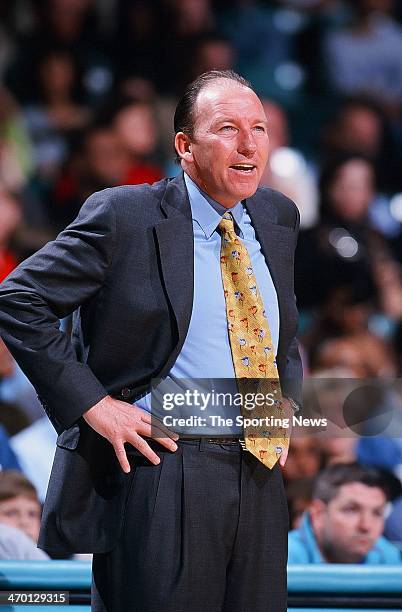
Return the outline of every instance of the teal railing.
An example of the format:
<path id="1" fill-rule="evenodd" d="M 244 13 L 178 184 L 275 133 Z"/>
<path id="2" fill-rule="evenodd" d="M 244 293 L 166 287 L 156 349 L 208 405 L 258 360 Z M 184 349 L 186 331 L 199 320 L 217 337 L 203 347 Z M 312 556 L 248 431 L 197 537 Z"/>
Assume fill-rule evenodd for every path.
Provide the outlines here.
<path id="1" fill-rule="evenodd" d="M 402 609 L 402 566 L 326 565 L 295 565 L 288 568 L 289 612 L 337 612 L 341 609 L 345 612 L 355 612 L 359 610 L 370 610 L 370 612 L 395 612 Z M 89 562 L 71 561 L 36 561 L 32 562 L 12 561 L 0 561 L 0 591 L 68 591 L 70 595 L 70 609 L 75 612 L 90 612 L 90 603 L 91 566 Z M 67 608 L 61 605 L 43 606 L 38 605 L 32 609 L 50 612 L 61 612 Z M 17 605 L 0 607 L 0 612 L 27 612 L 28 607 Z"/>

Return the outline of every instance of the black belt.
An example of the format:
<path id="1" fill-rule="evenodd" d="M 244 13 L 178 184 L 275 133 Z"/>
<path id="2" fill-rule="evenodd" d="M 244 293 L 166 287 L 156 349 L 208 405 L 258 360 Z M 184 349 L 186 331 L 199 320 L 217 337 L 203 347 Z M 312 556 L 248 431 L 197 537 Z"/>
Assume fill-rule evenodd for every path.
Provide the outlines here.
<path id="1" fill-rule="evenodd" d="M 198 442 L 202 440 L 206 443 L 216 444 L 220 445 L 225 444 L 239 444 L 242 442 L 239 438 L 229 437 L 202 438 L 191 437 L 185 436 L 180 436 L 179 440 L 188 441 L 190 440 Z"/>

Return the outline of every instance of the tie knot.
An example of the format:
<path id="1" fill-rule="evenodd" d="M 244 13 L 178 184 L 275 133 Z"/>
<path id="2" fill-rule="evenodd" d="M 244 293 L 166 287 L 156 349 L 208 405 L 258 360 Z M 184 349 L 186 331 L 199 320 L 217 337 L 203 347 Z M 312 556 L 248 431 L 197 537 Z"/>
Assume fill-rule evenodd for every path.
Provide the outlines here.
<path id="1" fill-rule="evenodd" d="M 224 232 L 229 233 L 235 233 L 234 224 L 234 220 L 232 214 L 228 212 L 225 212 L 219 224 L 219 228 Z"/>

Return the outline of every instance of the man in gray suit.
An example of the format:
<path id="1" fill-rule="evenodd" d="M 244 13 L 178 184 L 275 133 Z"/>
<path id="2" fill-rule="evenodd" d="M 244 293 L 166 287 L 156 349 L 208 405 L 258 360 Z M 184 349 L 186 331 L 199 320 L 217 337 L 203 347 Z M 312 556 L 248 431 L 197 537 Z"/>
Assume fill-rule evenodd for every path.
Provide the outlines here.
<path id="1" fill-rule="evenodd" d="M 184 173 L 152 185 L 124 186 L 96 193 L 85 202 L 76 220 L 55 239 L 16 269 L 0 287 L 0 326 L 2 337 L 34 385 L 59 438 L 43 516 L 40 546 L 48 551 L 93 552 L 93 610 L 113 612 L 206 612 L 285 612 L 286 606 L 287 507 L 279 464 L 269 469 L 240 445 L 241 431 L 234 426 L 217 439 L 190 428 L 179 437 L 151 420 L 149 391 L 152 379 L 235 378 L 220 267 L 221 218 L 230 209 L 239 239 L 246 245 L 265 307 L 282 388 L 285 415 L 291 416 L 300 396 L 301 365 L 296 342 L 297 314 L 293 290 L 293 260 L 300 218 L 294 204 L 280 193 L 257 187 L 268 157 L 268 124 L 260 101 L 247 82 L 231 71 L 204 74 L 188 87 L 175 112 L 175 147 Z M 59 330 L 59 319 L 74 312 L 72 337 Z M 279 462 L 283 465 L 288 451 L 284 448 Z"/>

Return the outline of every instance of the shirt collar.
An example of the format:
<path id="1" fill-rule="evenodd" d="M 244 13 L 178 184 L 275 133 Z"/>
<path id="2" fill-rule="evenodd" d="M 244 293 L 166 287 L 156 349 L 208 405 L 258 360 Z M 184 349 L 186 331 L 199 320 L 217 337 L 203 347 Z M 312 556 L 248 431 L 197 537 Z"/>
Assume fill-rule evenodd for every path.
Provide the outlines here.
<path id="1" fill-rule="evenodd" d="M 233 216 L 235 222 L 241 231 L 241 223 L 243 216 L 243 204 L 239 202 L 229 209 L 226 208 L 211 198 L 208 194 L 201 190 L 195 182 L 184 172 L 184 178 L 189 197 L 192 214 L 192 218 L 200 227 L 204 233 L 207 239 L 209 239 L 219 224 L 224 213 L 230 211 Z"/>

